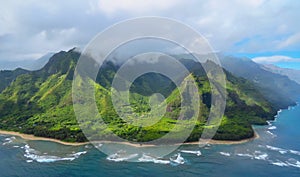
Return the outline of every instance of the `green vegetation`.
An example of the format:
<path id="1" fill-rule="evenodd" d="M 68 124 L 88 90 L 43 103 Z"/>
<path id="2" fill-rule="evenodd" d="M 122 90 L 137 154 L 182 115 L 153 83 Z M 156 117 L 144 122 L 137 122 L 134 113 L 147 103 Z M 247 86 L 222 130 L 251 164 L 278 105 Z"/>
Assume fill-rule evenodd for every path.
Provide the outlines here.
<path id="1" fill-rule="evenodd" d="M 296 96 L 300 94 L 300 85 L 295 82 L 291 80 L 287 77 L 282 75 L 267 71 L 260 65 L 254 62 L 248 58 L 238 58 L 230 56 L 224 56 L 220 55 L 219 58 L 222 65 L 226 70 L 234 74 L 234 76 L 242 77 L 252 82 L 252 87 L 254 87 L 262 93 L 265 99 L 272 103 L 272 105 L 278 109 L 286 108 L 291 105 L 295 105 L 298 97 Z"/>
<path id="2" fill-rule="evenodd" d="M 15 80 L 16 78 L 17 77 L 22 74 L 28 73 L 31 72 L 26 70 L 19 68 L 17 69 L 16 69 L 12 71 L 6 70 L 0 71 L 0 92 L 4 90 L 7 86 L 11 84 L 11 82 Z"/>
<path id="3" fill-rule="evenodd" d="M 38 136 L 54 138 L 70 142 L 82 142 L 87 141 L 76 120 L 73 107 L 71 87 L 74 70 L 75 66 L 80 54 L 71 50 L 70 51 L 57 53 L 53 56 L 45 67 L 38 71 L 28 72 L 23 73 L 14 77 L 16 78 L 10 85 L 6 84 L 4 89 L 0 95 L 0 129 L 9 130 L 32 134 Z M 149 103 L 150 96 L 154 93 L 161 93 L 166 99 L 166 112 L 160 120 L 153 125 L 144 127 L 139 127 L 127 123 L 118 116 L 112 105 L 110 88 L 111 82 L 118 68 L 119 67 L 109 62 L 101 69 L 105 72 L 99 72 L 96 82 L 90 81 L 95 87 L 96 93 L 95 92 L 96 102 L 100 114 L 109 128 L 106 129 L 101 126 L 96 118 L 84 123 L 85 128 L 99 132 L 94 138 L 99 139 L 107 137 L 110 130 L 120 137 L 133 141 L 143 142 L 153 140 L 163 136 L 173 129 L 176 124 L 180 123 L 184 125 L 176 129 L 176 136 L 169 140 L 172 141 L 181 136 L 180 132 L 184 131 L 185 126 L 190 123 L 191 118 L 186 117 L 182 120 L 178 120 L 179 113 L 182 109 L 186 113 L 192 109 L 181 106 L 181 98 L 178 90 L 172 82 L 165 77 L 159 74 L 152 73 L 141 76 L 134 82 L 130 89 L 130 103 L 129 107 L 133 108 L 134 112 L 141 117 L 146 117 L 151 110 Z M 240 140 L 246 138 L 252 137 L 254 134 L 251 124 L 261 125 L 266 124 L 266 120 L 272 119 L 275 113 L 275 109 L 253 85 L 252 83 L 244 79 L 235 77 L 226 71 L 227 81 L 227 104 L 224 117 L 220 127 L 215 135 L 214 139 L 225 140 Z M 200 113 L 197 119 L 195 127 L 190 136 L 186 141 L 194 141 L 198 140 L 205 126 L 211 106 L 211 94 L 210 85 L 205 75 L 201 66 L 191 61 L 183 61 L 183 64 L 190 65 L 191 76 L 196 80 L 199 91 L 200 101 Z M 126 107 L 123 111 L 127 111 Z"/>

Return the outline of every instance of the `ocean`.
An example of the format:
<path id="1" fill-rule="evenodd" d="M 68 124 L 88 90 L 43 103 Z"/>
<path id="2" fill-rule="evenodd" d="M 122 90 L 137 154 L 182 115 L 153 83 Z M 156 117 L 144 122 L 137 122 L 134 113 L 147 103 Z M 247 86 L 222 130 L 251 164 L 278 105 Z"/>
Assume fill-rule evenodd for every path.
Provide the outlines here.
<path id="1" fill-rule="evenodd" d="M 212 145 L 201 148 L 197 145 L 183 145 L 167 157 L 159 158 L 151 156 L 151 154 L 143 154 L 143 147 L 137 153 L 133 152 L 126 154 L 126 145 L 120 146 L 120 155 L 108 156 L 98 150 L 91 145 L 75 146 L 68 146 L 46 141 L 29 141 L 9 135 L 0 135 L 0 177 L 10 176 L 51 177 L 61 176 L 65 177 L 88 176 L 112 177 L 115 176 L 129 177 L 136 176 L 155 176 L 174 177 L 179 176 L 188 177 L 192 176 L 211 177 L 300 177 L 300 105 L 283 110 L 280 110 L 275 121 L 271 121 L 268 126 L 256 126 L 254 127 L 260 138 L 254 140 L 243 144 L 229 145 Z M 153 148 L 153 150 L 163 150 L 156 147 L 144 147 L 145 148 Z M 125 161 L 129 159 L 134 162 Z"/>

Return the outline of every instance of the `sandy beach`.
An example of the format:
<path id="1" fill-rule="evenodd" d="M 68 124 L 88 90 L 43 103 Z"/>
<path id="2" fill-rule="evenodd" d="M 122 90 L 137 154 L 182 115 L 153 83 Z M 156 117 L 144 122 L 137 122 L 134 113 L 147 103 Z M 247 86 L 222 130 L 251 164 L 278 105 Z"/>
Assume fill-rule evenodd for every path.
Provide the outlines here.
<path id="1" fill-rule="evenodd" d="M 89 142 L 78 143 L 66 142 L 51 138 L 39 137 L 33 135 L 27 134 L 25 134 L 17 132 L 10 131 L 0 130 L 0 134 L 11 135 L 21 137 L 23 139 L 28 140 L 32 140 L 49 141 L 59 143 L 65 145 L 79 146 L 82 145 L 89 144 Z"/>
<path id="2" fill-rule="evenodd" d="M 74 142 L 66 142 L 59 140 L 51 138 L 39 137 L 33 135 L 10 131 L 0 130 L 0 134 L 11 135 L 21 137 L 22 139 L 29 140 L 49 141 L 54 142 L 65 145 L 75 146 L 79 146 L 88 144 L 92 144 L 90 143 L 92 142 L 84 142 L 80 143 Z M 255 133 L 254 137 L 242 140 L 237 141 L 217 140 L 211 140 L 205 141 L 207 140 L 192 142 L 187 142 L 182 144 L 191 145 L 192 145 L 211 144 L 225 144 L 229 145 L 234 144 L 240 144 L 248 142 L 253 140 L 259 138 L 259 136 L 255 131 Z M 152 147 L 157 145 L 151 144 L 136 143 L 125 142 L 105 141 L 97 141 L 92 143 L 116 143 L 123 144 L 136 147 Z"/>

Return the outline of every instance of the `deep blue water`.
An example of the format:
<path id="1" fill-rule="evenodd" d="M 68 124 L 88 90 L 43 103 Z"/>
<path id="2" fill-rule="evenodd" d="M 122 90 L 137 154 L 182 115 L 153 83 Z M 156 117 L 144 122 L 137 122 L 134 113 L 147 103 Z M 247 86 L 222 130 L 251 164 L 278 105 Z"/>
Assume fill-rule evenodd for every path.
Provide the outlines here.
<path id="1" fill-rule="evenodd" d="M 154 162 L 128 162 L 124 161 L 118 162 L 107 160 L 107 156 L 90 145 L 77 147 L 70 146 L 66 146 L 51 142 L 39 141 L 26 141 L 19 138 L 6 135 L 0 136 L 0 176 L 29 176 L 33 177 L 50 176 L 98 176 L 105 177 L 120 176 L 124 177 L 129 176 L 182 176 L 187 177 L 191 176 L 214 177 L 294 177 L 300 177 L 300 106 L 296 106 L 286 110 L 280 111 L 275 122 L 271 122 L 269 126 L 254 127 L 260 136 L 260 138 L 244 144 L 236 145 L 211 145 L 210 147 L 200 148 L 196 145 L 185 145 L 180 147 L 179 150 L 202 151 L 202 156 L 181 152 L 181 155 L 184 159 L 184 164 L 169 163 L 169 157 L 164 157 L 163 161 L 151 159 Z M 137 160 L 143 155 L 131 156 L 127 156 Z M 171 156 L 178 153 L 178 150 L 169 155 Z"/>

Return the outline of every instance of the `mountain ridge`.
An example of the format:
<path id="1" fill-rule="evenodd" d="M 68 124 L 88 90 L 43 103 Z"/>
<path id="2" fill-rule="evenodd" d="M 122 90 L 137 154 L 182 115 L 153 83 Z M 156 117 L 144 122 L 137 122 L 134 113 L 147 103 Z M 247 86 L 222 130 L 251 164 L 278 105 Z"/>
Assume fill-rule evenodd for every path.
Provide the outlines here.
<path id="1" fill-rule="evenodd" d="M 247 58 L 239 58 L 230 56 L 226 56 L 220 55 L 219 58 L 223 67 L 230 72 L 237 76 L 242 77 L 253 82 L 264 96 L 278 108 L 278 109 L 287 108 L 288 106 L 295 105 L 298 98 L 297 96 L 300 95 L 300 85 L 295 82 L 290 80 L 287 76 L 285 76 L 268 71 L 262 68 L 262 66 L 258 64 Z"/>
<path id="2" fill-rule="evenodd" d="M 49 61 L 42 69 L 17 76 L 15 80 L 2 91 L 0 95 L 0 129 L 11 130 L 31 134 L 38 136 L 54 138 L 71 142 L 82 142 L 87 140 L 79 127 L 74 114 L 71 88 L 74 69 L 81 53 L 71 50 L 67 52 L 62 51 L 52 56 Z M 228 103 L 225 112 L 222 123 L 215 136 L 214 139 L 225 140 L 239 140 L 255 136 L 251 124 L 265 125 L 267 120 L 273 119 L 277 110 L 264 97 L 251 82 L 245 79 L 235 77 L 229 72 L 225 71 L 227 78 Z M 173 87 L 162 89 L 171 91 L 167 96 L 169 110 L 158 124 L 152 127 L 140 128 L 124 124 L 113 109 L 110 99 L 110 83 L 117 68 L 119 67 L 112 64 L 108 64 L 109 67 L 103 68 L 105 72 L 100 72 L 95 83 L 96 89 L 97 105 L 102 115 L 112 131 L 119 136 L 129 140 L 143 142 L 158 138 L 167 133 L 177 121 L 177 116 L 180 109 L 180 101 L 178 93 Z M 185 141 L 195 141 L 199 138 L 204 127 L 208 112 L 210 108 L 210 100 L 211 96 L 209 83 L 202 70 L 201 65 L 189 60 L 184 64 L 191 66 L 190 70 L 197 81 L 199 90 L 202 111 L 198 118 L 198 122 L 189 138 Z M 143 88 L 151 79 L 162 83 L 166 80 L 159 75 L 155 74 L 142 77 L 134 83 L 131 98 L 131 105 L 137 113 L 142 115 L 150 109 L 147 101 L 149 93 L 160 91 L 155 89 L 151 89 L 146 92 Z M 99 137 L 108 135 L 104 130 Z M 91 129 L 98 129 L 91 123 Z"/>
<path id="3" fill-rule="evenodd" d="M 274 73 L 283 75 L 288 77 L 289 79 L 294 81 L 298 83 L 299 85 L 300 83 L 300 71 L 298 70 L 286 68 L 281 68 L 271 64 L 265 64 L 261 66 L 263 67 L 262 68 L 266 70 Z"/>

